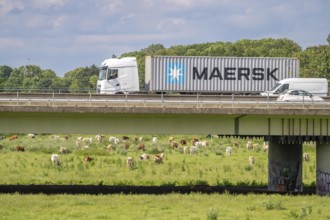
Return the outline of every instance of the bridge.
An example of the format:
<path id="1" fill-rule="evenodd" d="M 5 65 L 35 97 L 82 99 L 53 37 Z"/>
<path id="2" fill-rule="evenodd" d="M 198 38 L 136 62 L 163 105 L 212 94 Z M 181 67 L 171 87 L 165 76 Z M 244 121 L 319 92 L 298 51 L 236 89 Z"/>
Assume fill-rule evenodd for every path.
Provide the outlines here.
<path id="1" fill-rule="evenodd" d="M 124 95 L 106 96 L 89 94 L 85 95 L 55 94 L 8 94 L 0 96 L 0 133 L 77 133 L 96 134 L 100 133 L 145 134 L 215 134 L 223 136 L 248 137 L 262 137 L 269 142 L 268 189 L 272 191 L 303 191 L 302 180 L 302 144 L 306 141 L 315 141 L 317 148 L 316 181 L 318 194 L 330 194 L 330 143 L 330 102 L 315 103 L 311 102 L 291 103 L 278 103 L 271 97 L 247 96 L 226 96 L 156 95 Z M 287 171 L 287 176 L 283 176 L 283 170 Z"/>

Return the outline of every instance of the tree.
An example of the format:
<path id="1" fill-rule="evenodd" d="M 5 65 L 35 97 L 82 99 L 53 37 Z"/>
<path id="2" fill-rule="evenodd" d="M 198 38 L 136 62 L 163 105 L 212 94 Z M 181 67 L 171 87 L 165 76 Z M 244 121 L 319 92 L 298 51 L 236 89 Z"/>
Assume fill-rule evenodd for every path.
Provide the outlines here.
<path id="1" fill-rule="evenodd" d="M 22 88 L 26 90 L 37 90 L 38 88 L 38 84 L 41 78 L 41 73 L 42 71 L 40 67 L 35 65 L 27 65 L 19 68 L 19 70 L 23 76 Z"/>
<path id="2" fill-rule="evenodd" d="M 301 69 L 301 76 L 304 77 L 324 77 L 328 79 L 330 79 L 330 46 L 328 45 L 319 45 L 321 46 L 316 46 L 307 48 L 306 50 L 301 53 L 299 57 Z"/>
<path id="3" fill-rule="evenodd" d="M 40 73 L 39 77 L 39 81 L 37 83 L 37 87 L 38 89 L 47 91 L 52 90 L 52 85 L 54 81 L 57 77 L 54 71 L 50 70 L 42 70 Z"/>
<path id="4" fill-rule="evenodd" d="M 68 89 L 71 83 L 68 79 L 59 77 L 58 76 L 52 80 L 52 83 L 49 88 L 52 90 L 52 91 L 61 93 L 62 92 L 69 92 L 69 89 Z"/>
<path id="5" fill-rule="evenodd" d="M 4 84 L 4 89 L 7 91 L 11 91 L 13 89 L 21 89 L 23 84 L 23 75 L 19 69 L 14 69 L 10 75 L 7 80 Z"/>
<path id="6" fill-rule="evenodd" d="M 205 49 L 205 54 L 208 56 L 224 56 L 225 53 L 226 55 L 226 48 L 223 42 L 219 42 L 211 45 L 209 45 L 209 47 Z"/>
<path id="7" fill-rule="evenodd" d="M 240 40 L 234 43 L 230 51 L 235 53 L 237 56 L 252 57 L 292 57 L 296 55 L 296 53 L 300 52 L 302 49 L 298 44 L 288 39 L 278 39 L 266 38 L 259 40 L 250 40 L 246 39 Z"/>
<path id="8" fill-rule="evenodd" d="M 148 48 L 142 49 L 142 52 L 146 54 L 147 55 L 159 55 L 159 53 L 163 51 L 164 49 L 165 51 L 165 47 L 161 44 L 152 44 L 147 47 Z"/>
<path id="9" fill-rule="evenodd" d="M 0 66 L 0 78 L 4 78 L 2 79 L 6 80 L 8 79 L 10 75 L 13 70 L 11 67 L 4 65 L 2 66 Z"/>
<path id="10" fill-rule="evenodd" d="M 96 86 L 98 78 L 98 76 L 94 75 L 93 75 L 89 78 L 89 82 L 91 86 L 92 85 Z"/>
<path id="11" fill-rule="evenodd" d="M 98 77 L 99 69 L 97 66 L 93 65 L 91 67 L 87 67 L 83 68 L 84 67 L 77 68 L 65 74 L 64 77 L 65 78 L 70 81 L 69 90 L 72 92 L 79 92 L 94 91 L 96 90 L 96 86 L 95 77 Z"/>
<path id="12" fill-rule="evenodd" d="M 4 89 L 5 83 L 7 79 L 8 79 L 10 75 L 13 70 L 11 67 L 4 65 L 2 66 L 0 66 L 0 89 Z"/>

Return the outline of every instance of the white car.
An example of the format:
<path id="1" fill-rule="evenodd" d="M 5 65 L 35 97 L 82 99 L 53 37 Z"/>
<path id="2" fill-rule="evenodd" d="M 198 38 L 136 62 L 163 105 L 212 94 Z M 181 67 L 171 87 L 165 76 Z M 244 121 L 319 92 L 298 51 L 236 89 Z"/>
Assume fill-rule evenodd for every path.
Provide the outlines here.
<path id="1" fill-rule="evenodd" d="M 287 90 L 287 91 L 279 96 L 276 101 L 296 102 L 317 102 L 324 101 L 324 99 L 318 96 L 315 96 L 308 92 L 303 90 Z"/>

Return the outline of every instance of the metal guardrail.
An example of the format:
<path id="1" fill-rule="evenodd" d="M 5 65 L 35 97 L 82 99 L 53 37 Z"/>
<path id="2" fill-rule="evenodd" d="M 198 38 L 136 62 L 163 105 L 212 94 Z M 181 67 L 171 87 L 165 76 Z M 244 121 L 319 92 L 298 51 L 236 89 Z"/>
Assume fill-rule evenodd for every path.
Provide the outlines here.
<path id="1" fill-rule="evenodd" d="M 330 108 L 330 98 L 326 97 L 324 102 L 287 102 L 277 102 L 275 97 L 271 97 L 243 95 L 204 95 L 196 94 L 192 95 L 172 94 L 124 94 L 108 95 L 88 93 L 57 93 L 53 92 L 49 93 L 22 93 L 18 91 L 14 93 L 0 93 L 0 105 L 45 105 L 50 106 L 75 105 L 100 106 L 119 105 L 127 107 L 132 106 L 157 107 L 174 106 L 178 107 L 183 106 L 190 106 L 198 108 L 205 107 L 220 107 L 225 106 L 235 108 L 233 107 L 249 106 L 269 108 L 276 106 L 290 107 L 290 106 L 306 108 L 307 107 Z"/>

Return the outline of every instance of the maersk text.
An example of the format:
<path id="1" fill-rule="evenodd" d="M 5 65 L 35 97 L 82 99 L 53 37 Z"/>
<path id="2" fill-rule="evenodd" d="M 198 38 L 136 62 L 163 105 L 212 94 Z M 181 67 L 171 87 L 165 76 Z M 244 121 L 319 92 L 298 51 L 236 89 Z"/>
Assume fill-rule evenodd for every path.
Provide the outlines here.
<path id="1" fill-rule="evenodd" d="M 217 78 L 220 80 L 245 80 L 260 80 L 260 81 L 265 79 L 270 80 L 271 78 L 275 80 L 279 80 L 278 79 L 275 75 L 275 74 L 278 70 L 278 68 L 273 69 L 267 68 L 241 68 L 229 67 L 225 67 L 222 74 L 218 67 L 213 68 L 210 72 L 208 68 L 206 67 L 205 66 L 201 72 L 198 71 L 197 67 L 193 67 L 193 79 L 195 80 L 197 79 L 202 80 L 212 80 L 213 78 Z"/>

